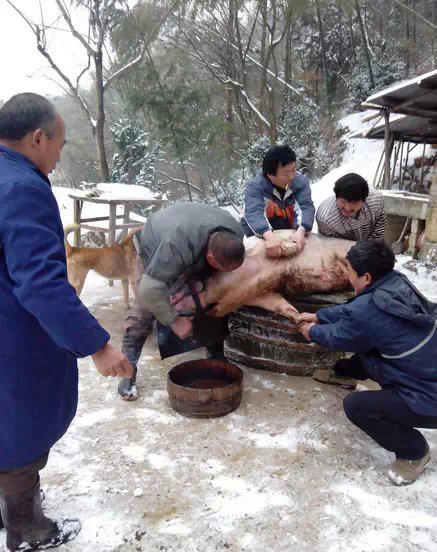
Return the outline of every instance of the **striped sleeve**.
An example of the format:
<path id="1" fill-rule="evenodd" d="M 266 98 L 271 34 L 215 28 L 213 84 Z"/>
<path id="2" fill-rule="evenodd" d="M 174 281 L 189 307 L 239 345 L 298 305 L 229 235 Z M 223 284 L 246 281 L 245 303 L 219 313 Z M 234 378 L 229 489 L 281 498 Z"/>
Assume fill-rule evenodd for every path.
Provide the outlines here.
<path id="1" fill-rule="evenodd" d="M 386 227 L 387 219 L 387 215 L 385 209 L 384 201 L 384 197 L 380 194 L 373 194 L 369 206 L 371 210 L 373 209 L 372 217 L 373 221 L 372 227 L 369 234 L 368 239 L 381 241 L 384 239 L 384 235 Z"/>

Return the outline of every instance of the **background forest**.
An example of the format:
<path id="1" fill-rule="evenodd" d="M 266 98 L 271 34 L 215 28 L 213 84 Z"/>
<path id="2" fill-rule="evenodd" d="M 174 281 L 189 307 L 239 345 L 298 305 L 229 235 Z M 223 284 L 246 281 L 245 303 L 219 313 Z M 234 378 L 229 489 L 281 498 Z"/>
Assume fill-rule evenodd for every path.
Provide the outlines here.
<path id="1" fill-rule="evenodd" d="M 356 110 L 368 95 L 394 82 L 426 72 L 437 66 L 437 0 L 331 0 L 185 1 L 55 0 L 59 10 L 58 30 L 61 25 L 77 38 L 77 45 L 86 52 L 88 63 L 78 75 L 66 75 L 56 61 L 56 52 L 50 52 L 50 34 L 58 31 L 44 22 L 43 7 L 39 21 L 30 20 L 24 11 L 20 13 L 35 36 L 36 44 L 62 88 L 54 100 L 66 121 L 69 140 L 54 180 L 59 186 L 78 187 L 82 181 L 110 181 L 144 185 L 175 199 L 197 199 L 225 204 L 240 204 L 245 182 L 257 171 L 264 152 L 272 143 L 287 143 L 297 152 L 299 169 L 315 179 L 341 163 L 343 131 L 336 124 L 341 117 Z M 74 15 L 80 11 L 87 19 L 87 30 L 77 28 Z M 81 86 L 84 75 L 91 76 L 92 86 Z M 6 0 L 11 10 L 20 8 L 11 0 Z"/>

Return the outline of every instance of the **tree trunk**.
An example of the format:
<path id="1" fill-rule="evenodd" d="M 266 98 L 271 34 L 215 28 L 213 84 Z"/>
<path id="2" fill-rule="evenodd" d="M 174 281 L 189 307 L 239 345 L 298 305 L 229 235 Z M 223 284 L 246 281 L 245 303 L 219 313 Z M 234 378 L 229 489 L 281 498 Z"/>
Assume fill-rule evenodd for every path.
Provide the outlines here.
<path id="1" fill-rule="evenodd" d="M 225 131 L 225 143 L 227 147 L 232 147 L 233 139 L 232 133 L 233 119 L 233 104 L 232 100 L 233 96 L 233 87 L 226 87 L 224 92 L 225 96 L 225 122 L 226 126 Z"/>
<path id="2" fill-rule="evenodd" d="M 433 30 L 432 37 L 432 49 L 434 62 L 434 66 L 437 66 L 437 60 L 436 39 L 436 34 L 435 30 Z M 437 0 L 433 0 L 432 3 L 432 23 L 435 25 L 437 22 Z"/>
<path id="3" fill-rule="evenodd" d="M 409 13 L 406 13 L 406 77 L 408 78 L 410 75 L 410 67 L 411 63 L 410 54 L 410 28 L 409 17 Z M 409 1 L 405 0 L 405 4 L 408 8 Z"/>
<path id="4" fill-rule="evenodd" d="M 284 73 L 284 81 L 291 85 L 292 69 L 292 40 L 291 23 L 289 22 L 287 26 L 285 45 L 285 50 Z"/>
<path id="5" fill-rule="evenodd" d="M 327 56 L 327 52 L 324 33 L 323 25 L 321 16 L 319 0 L 316 0 L 316 10 L 320 36 L 320 42 L 322 50 L 322 63 L 325 85 L 325 89 L 326 101 L 328 109 L 330 109 L 330 91 L 328 69 Z"/>
<path id="6" fill-rule="evenodd" d="M 274 99 L 274 92 L 273 88 L 267 90 L 267 101 L 269 113 L 269 120 L 270 124 L 269 135 L 272 146 L 276 144 L 278 139 L 278 132 L 277 125 L 275 108 Z"/>
<path id="7" fill-rule="evenodd" d="M 365 53 L 366 63 L 368 68 L 369 78 L 372 88 L 375 88 L 375 83 L 373 71 L 368 43 L 361 14 L 361 12 L 358 0 L 356 0 L 355 3 L 358 20 L 363 44 Z"/>
<path id="8" fill-rule="evenodd" d="M 260 61 L 262 65 L 260 72 L 260 83 L 259 87 L 260 107 L 260 111 L 265 117 L 267 114 L 266 99 L 267 87 L 267 68 L 268 64 L 266 43 L 267 31 L 266 21 L 268 16 L 266 1 L 262 0 L 260 9 L 262 16 L 262 29 L 260 51 Z M 266 130 L 265 126 L 261 121 L 259 124 L 260 133 L 265 134 Z"/>
<path id="9" fill-rule="evenodd" d="M 94 57 L 96 74 L 95 75 L 96 99 L 97 117 L 94 134 L 96 142 L 100 175 L 103 182 L 109 182 L 109 170 L 104 139 L 105 114 L 104 105 L 103 67 L 102 52 L 100 51 L 95 53 Z"/>
<path id="10" fill-rule="evenodd" d="M 417 57 L 416 52 L 417 54 L 416 45 L 416 15 L 413 16 L 412 27 L 413 25 L 412 32 L 412 58 L 414 70 L 415 75 L 416 74 L 417 66 Z M 415 15 L 416 9 L 416 0 L 413 0 L 412 4 L 412 8 Z"/>
<path id="11" fill-rule="evenodd" d="M 357 62 L 356 49 L 355 39 L 353 29 L 353 23 L 352 14 L 350 13 L 348 17 L 349 25 L 350 43 L 353 56 L 354 63 L 356 63 Z"/>

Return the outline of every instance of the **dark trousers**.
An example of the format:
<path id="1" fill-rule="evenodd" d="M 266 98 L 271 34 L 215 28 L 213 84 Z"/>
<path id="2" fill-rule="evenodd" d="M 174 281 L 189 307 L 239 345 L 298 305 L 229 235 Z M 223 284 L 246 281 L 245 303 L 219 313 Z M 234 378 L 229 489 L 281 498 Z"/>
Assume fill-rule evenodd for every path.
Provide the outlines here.
<path id="1" fill-rule="evenodd" d="M 411 410 L 405 401 L 391 388 L 378 391 L 355 392 L 346 396 L 343 403 L 345 413 L 349 420 L 373 439 L 381 446 L 387 450 L 395 453 L 397 458 L 415 460 L 422 458 L 428 450 L 428 444 L 424 437 L 416 428 L 437 428 L 437 416 L 426 416 L 417 414 Z M 353 355 L 350 359 L 341 359 L 334 367 L 334 371 L 339 375 L 351 377 L 360 380 L 370 378 L 357 355 Z"/>
<path id="2" fill-rule="evenodd" d="M 32 463 L 17 469 L 2 471 L 0 469 L 0 493 L 6 496 L 17 496 L 34 487 L 39 481 L 39 472 L 46 466 L 48 458 L 48 453 Z"/>

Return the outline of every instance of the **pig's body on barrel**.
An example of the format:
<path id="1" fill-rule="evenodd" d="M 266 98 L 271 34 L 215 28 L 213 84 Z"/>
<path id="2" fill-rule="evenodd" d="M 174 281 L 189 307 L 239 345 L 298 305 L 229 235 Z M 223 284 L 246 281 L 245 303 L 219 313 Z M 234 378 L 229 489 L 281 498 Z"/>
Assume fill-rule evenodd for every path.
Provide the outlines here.
<path id="1" fill-rule="evenodd" d="M 259 306 L 296 320 L 297 311 L 282 295 L 289 297 L 293 295 L 344 290 L 349 288 L 349 281 L 346 274 L 345 255 L 355 242 L 333 238 L 311 233 L 307 238 L 305 248 L 301 253 L 275 259 L 266 258 L 264 240 L 254 236 L 245 240 L 246 254 L 244 263 L 235 271 L 228 273 L 216 273 L 207 280 L 205 291 L 201 293 L 202 304 L 207 305 L 216 304 L 210 312 L 213 316 L 223 316 L 245 305 Z M 297 247 L 292 240 L 295 230 L 281 230 L 274 233 L 284 239 L 284 246 L 295 252 Z"/>

